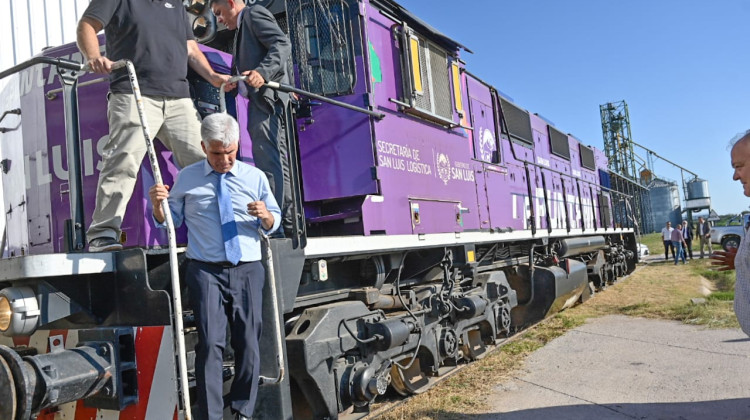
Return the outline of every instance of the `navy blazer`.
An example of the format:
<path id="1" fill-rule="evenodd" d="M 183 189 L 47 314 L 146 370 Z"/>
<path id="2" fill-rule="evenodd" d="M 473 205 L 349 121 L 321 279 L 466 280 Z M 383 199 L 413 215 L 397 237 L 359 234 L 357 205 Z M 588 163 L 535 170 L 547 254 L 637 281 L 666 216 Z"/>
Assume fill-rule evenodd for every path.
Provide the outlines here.
<path id="1" fill-rule="evenodd" d="M 287 72 L 287 64 L 291 55 L 291 43 L 286 35 L 278 25 L 273 15 L 265 7 L 258 5 L 249 5 L 243 9 L 237 31 L 233 55 L 233 74 L 240 74 L 245 71 L 255 70 L 267 81 L 272 81 L 287 84 L 291 83 Z M 258 89 L 246 85 L 248 90 L 248 96 L 254 105 L 268 114 L 272 114 L 274 101 L 281 100 L 286 104 L 290 98 L 288 93 L 275 91 L 266 87 Z"/>
<path id="2" fill-rule="evenodd" d="M 690 224 L 688 223 L 683 230 L 683 237 L 687 240 L 692 240 L 694 236 L 693 235 L 693 230 Z M 685 235 L 685 230 L 687 231 L 687 235 Z"/>

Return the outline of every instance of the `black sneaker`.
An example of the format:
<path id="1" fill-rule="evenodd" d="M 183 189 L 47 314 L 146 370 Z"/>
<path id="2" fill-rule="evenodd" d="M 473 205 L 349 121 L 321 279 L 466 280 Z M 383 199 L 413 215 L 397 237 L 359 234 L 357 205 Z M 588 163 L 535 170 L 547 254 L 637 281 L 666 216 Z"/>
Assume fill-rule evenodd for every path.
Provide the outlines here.
<path id="1" fill-rule="evenodd" d="M 121 243 L 116 240 L 112 238 L 104 237 L 99 237 L 101 238 L 96 238 L 89 241 L 89 252 L 103 252 L 120 250 L 123 248 Z"/>

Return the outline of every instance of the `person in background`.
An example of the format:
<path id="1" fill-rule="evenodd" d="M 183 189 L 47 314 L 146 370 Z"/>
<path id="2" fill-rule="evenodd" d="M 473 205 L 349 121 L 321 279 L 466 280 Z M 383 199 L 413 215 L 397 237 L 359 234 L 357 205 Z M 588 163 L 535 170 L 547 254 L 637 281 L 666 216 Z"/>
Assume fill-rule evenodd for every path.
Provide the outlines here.
<path id="1" fill-rule="evenodd" d="M 205 118 L 201 129 L 202 145 L 206 158 L 180 171 L 170 193 L 165 185 L 154 185 L 149 191 L 155 221 L 163 225 L 165 215 L 160 204 L 163 199 L 168 199 L 176 227 L 184 222 L 188 228 L 186 281 L 195 315 L 199 339 L 196 348 L 195 366 L 199 412 L 201 420 L 221 420 L 223 416 L 223 353 L 228 325 L 231 331 L 231 344 L 235 357 L 235 373 L 228 400 L 237 419 L 251 419 L 257 397 L 260 362 L 259 342 L 262 323 L 262 296 L 266 272 L 261 261 L 260 229 L 268 235 L 280 226 L 280 211 L 263 172 L 252 166 L 236 160 L 240 128 L 234 118 L 225 113 L 216 113 Z"/>
<path id="2" fill-rule="evenodd" d="M 675 250 L 672 241 L 672 233 L 674 230 L 671 226 L 671 222 L 667 221 L 665 226 L 661 232 L 665 249 L 665 260 L 669 260 L 669 251 L 671 248 L 673 259 L 675 256 Z"/>
<path id="3" fill-rule="evenodd" d="M 679 259 L 682 259 L 683 264 L 686 264 L 686 259 L 684 251 L 684 247 L 686 246 L 685 240 L 683 235 L 682 224 L 678 224 L 677 229 L 673 229 L 671 233 L 671 240 L 674 250 L 674 264 L 677 265 Z"/>
<path id="4" fill-rule="evenodd" d="M 727 251 L 717 251 L 711 255 L 713 267 L 720 271 L 736 269 L 736 274 L 734 304 L 734 310 L 742 330 L 750 337 L 750 240 L 740 240 L 739 248 L 731 248 Z M 745 196 L 750 198 L 750 129 L 735 137 L 732 142 L 731 157 L 731 164 L 734 169 L 733 179 L 741 182 Z M 749 237 L 748 226 L 745 226 L 745 239 Z"/>
<path id="5" fill-rule="evenodd" d="M 197 45 L 182 1 L 176 0 L 145 1 L 141 0 L 92 0 L 77 25 L 77 43 L 91 71 L 110 75 L 108 106 L 109 138 L 104 147 L 97 188 L 95 209 L 87 233 L 90 252 L 121 250 L 121 225 L 136 182 L 138 171 L 147 149 L 128 74 L 126 69 L 112 70 L 113 62 L 125 59 L 132 61 L 136 71 L 151 135 L 157 137 L 174 155 L 177 165 L 184 167 L 205 158 L 200 146 L 200 116 L 192 104 L 187 76 L 188 66 L 217 88 L 230 77 L 214 71 Z M 102 56 L 97 35 L 103 28 L 106 36 L 106 56 Z"/>
<path id="6" fill-rule="evenodd" d="M 293 204 L 291 181 L 288 160 L 288 142 L 286 128 L 286 115 L 290 100 L 290 94 L 263 86 L 267 82 L 291 83 L 286 67 L 291 55 L 291 42 L 278 25 L 273 15 L 264 7 L 251 0 L 247 5 L 241 0 L 212 0 L 209 4 L 218 21 L 231 30 L 236 29 L 232 73 L 246 76 L 247 80 L 237 84 L 237 91 L 240 95 L 249 99 L 247 128 L 252 142 L 252 152 L 255 165 L 265 173 L 268 178 L 273 193 L 282 210 L 282 227 L 286 236 L 291 236 L 294 222 L 292 218 Z"/>
<path id="7" fill-rule="evenodd" d="M 699 239 L 700 249 L 700 258 L 702 259 L 704 256 L 704 249 L 707 244 L 709 255 L 713 253 L 711 241 L 710 236 L 710 231 L 711 229 L 710 222 L 706 221 L 703 217 L 698 217 L 698 224 L 696 232 Z"/>
<path id="8" fill-rule="evenodd" d="M 691 224 L 686 220 L 682 220 L 682 230 L 685 246 L 684 252 L 686 253 L 686 257 L 693 259 L 692 245 L 693 235 L 693 230 Z"/>

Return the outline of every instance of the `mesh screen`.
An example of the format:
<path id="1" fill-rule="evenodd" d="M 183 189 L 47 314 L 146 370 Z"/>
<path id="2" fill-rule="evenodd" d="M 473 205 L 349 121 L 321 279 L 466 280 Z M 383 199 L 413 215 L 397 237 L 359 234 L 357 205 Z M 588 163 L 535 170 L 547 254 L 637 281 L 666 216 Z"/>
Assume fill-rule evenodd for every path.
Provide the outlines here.
<path id="1" fill-rule="evenodd" d="M 448 70 L 448 61 L 447 54 L 436 46 L 429 44 L 430 64 L 431 76 L 433 92 L 434 106 L 433 112 L 442 117 L 448 119 L 452 119 L 453 115 L 452 108 L 452 95 L 450 87 L 450 82 Z"/>
<path id="2" fill-rule="evenodd" d="M 418 52 L 423 91 L 421 93 L 415 92 L 413 95 L 413 103 L 414 107 L 449 120 L 453 119 L 452 98 L 452 92 L 450 86 L 450 78 L 448 64 L 448 57 L 446 52 L 437 46 L 417 37 L 419 45 Z"/>
<path id="3" fill-rule="evenodd" d="M 507 125 L 510 135 L 517 140 L 533 145 L 533 139 L 529 116 L 528 112 L 501 98 L 501 101 L 503 116 Z"/>
<path id="4" fill-rule="evenodd" d="M 580 152 L 581 166 L 591 170 L 595 170 L 596 168 L 593 150 L 581 144 L 580 143 L 579 148 Z"/>
<path id="5" fill-rule="evenodd" d="M 551 151 L 554 155 L 570 160 L 570 152 L 568 136 L 553 127 L 548 125 L 550 142 L 551 147 Z"/>
<path id="6" fill-rule="evenodd" d="M 355 82 L 355 73 L 353 57 L 352 32 L 349 16 L 350 8 L 345 0 L 287 0 L 287 14 L 294 61 L 298 66 L 298 73 L 300 88 L 318 94 L 336 96 L 351 93 Z"/>

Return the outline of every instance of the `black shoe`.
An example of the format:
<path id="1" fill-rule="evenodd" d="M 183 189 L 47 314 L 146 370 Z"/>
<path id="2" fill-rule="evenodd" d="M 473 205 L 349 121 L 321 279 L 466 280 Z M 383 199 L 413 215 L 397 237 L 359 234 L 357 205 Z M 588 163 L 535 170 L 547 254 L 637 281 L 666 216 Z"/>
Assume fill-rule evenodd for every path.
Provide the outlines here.
<path id="1" fill-rule="evenodd" d="M 251 418 L 238 413 L 236 413 L 235 416 L 235 420 L 251 420 Z"/>
<path id="2" fill-rule="evenodd" d="M 121 243 L 113 238 L 103 237 L 99 237 L 101 238 L 96 238 L 89 241 L 89 252 L 104 252 L 120 250 L 123 248 Z"/>

